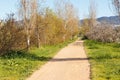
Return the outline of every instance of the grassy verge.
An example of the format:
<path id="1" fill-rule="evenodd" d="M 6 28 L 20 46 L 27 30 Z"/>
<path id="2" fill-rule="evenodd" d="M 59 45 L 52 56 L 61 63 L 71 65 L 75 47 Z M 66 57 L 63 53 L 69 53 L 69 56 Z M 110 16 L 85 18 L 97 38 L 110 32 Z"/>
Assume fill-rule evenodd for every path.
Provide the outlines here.
<path id="1" fill-rule="evenodd" d="M 85 43 L 87 53 L 89 58 L 90 58 L 91 68 L 91 76 L 92 80 L 120 80 L 120 44 L 112 43 L 103 43 L 94 41 L 86 40 Z"/>
<path id="2" fill-rule="evenodd" d="M 17 51 L 19 52 L 16 51 L 10 52 L 11 54 L 4 56 L 0 57 L 0 80 L 26 80 L 24 79 L 33 73 L 33 71 L 34 71 L 44 64 L 52 58 L 61 48 L 65 47 L 68 43 L 73 42 L 71 41 L 67 41 L 69 42 L 62 43 L 57 45 L 49 46 L 42 47 L 41 49 L 35 49 L 35 48 L 31 50 L 28 52 L 21 52 Z"/>

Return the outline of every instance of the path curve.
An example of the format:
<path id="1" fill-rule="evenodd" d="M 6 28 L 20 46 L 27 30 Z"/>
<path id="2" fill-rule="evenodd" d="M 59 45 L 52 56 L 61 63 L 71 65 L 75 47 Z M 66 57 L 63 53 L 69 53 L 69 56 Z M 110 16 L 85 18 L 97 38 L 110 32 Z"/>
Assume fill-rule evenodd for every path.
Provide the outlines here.
<path id="1" fill-rule="evenodd" d="M 90 65 L 88 61 L 88 59 L 85 53 L 83 45 L 83 41 L 77 41 L 73 43 L 68 45 L 68 46 L 64 48 L 60 51 L 58 53 L 55 57 L 51 60 L 38 70 L 33 73 L 27 80 L 90 80 Z"/>

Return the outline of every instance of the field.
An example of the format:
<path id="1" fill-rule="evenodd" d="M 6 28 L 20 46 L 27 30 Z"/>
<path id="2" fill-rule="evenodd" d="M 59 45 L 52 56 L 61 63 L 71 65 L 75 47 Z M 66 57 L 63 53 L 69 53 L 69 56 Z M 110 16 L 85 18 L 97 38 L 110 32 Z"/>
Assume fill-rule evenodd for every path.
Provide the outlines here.
<path id="1" fill-rule="evenodd" d="M 91 66 L 91 79 L 94 80 L 120 80 L 120 44 L 114 43 L 104 43 L 88 40 L 86 40 L 85 43 L 85 48 L 88 56 L 90 60 Z"/>
<path id="2" fill-rule="evenodd" d="M 29 52 L 13 51 L 10 52 L 9 55 L 7 55 L 0 57 L 0 80 L 24 80 L 29 76 L 37 69 L 51 59 L 61 48 L 65 47 L 68 43 L 72 42 L 73 41 L 70 41 L 56 45 L 50 46 L 46 46 L 42 47 L 39 49 L 35 48 L 30 50 Z"/>

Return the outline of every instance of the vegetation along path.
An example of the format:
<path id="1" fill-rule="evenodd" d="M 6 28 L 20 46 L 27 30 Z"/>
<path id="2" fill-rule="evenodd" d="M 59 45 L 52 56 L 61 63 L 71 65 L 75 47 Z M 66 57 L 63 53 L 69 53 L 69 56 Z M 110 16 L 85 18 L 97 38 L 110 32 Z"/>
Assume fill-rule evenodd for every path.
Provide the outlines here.
<path id="1" fill-rule="evenodd" d="M 58 53 L 55 57 L 46 64 L 41 68 L 35 72 L 34 71 L 33 75 L 32 75 L 26 80 L 90 80 L 90 65 L 88 61 L 88 59 L 85 53 L 83 45 L 83 41 L 77 41 L 73 43 L 68 45 L 68 46 L 64 48 L 59 52 Z"/>

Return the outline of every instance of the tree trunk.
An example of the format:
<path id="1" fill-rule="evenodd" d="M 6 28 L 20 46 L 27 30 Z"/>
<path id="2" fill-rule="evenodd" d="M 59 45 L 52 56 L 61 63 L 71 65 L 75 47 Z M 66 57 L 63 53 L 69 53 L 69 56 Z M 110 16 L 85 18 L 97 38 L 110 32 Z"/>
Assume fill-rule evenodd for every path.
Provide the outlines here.
<path id="1" fill-rule="evenodd" d="M 30 35 L 27 35 L 27 50 L 30 50 Z"/>
<path id="2" fill-rule="evenodd" d="M 40 48 L 40 39 L 39 30 L 37 33 L 37 47 Z"/>

